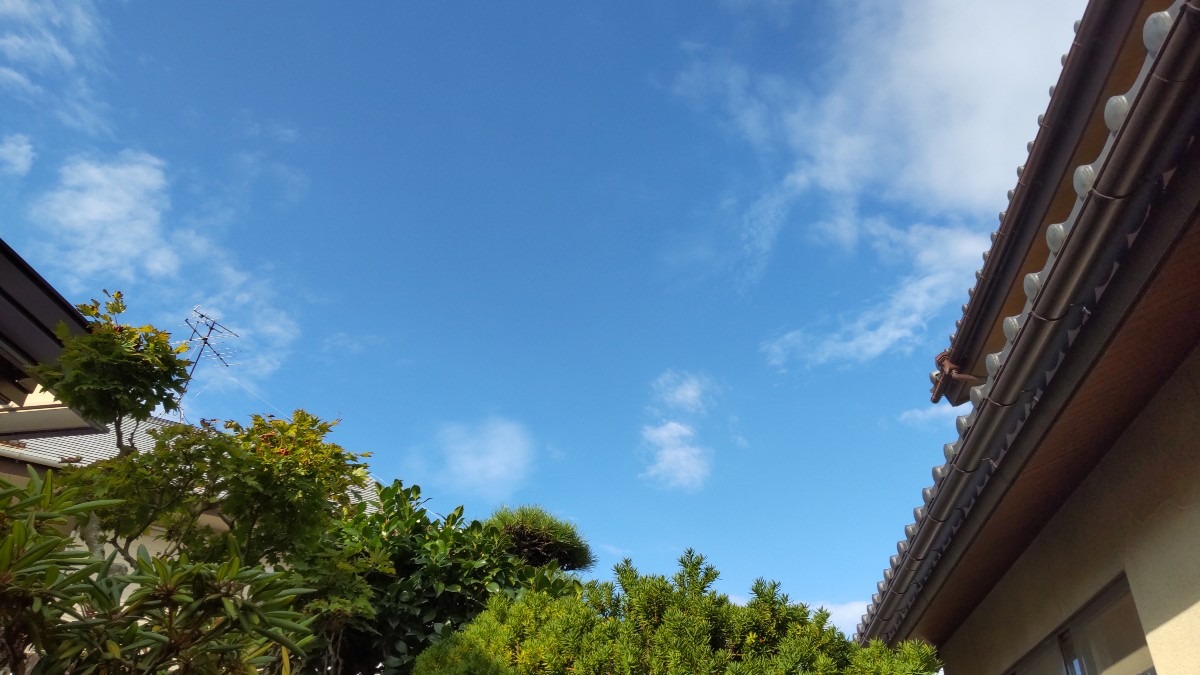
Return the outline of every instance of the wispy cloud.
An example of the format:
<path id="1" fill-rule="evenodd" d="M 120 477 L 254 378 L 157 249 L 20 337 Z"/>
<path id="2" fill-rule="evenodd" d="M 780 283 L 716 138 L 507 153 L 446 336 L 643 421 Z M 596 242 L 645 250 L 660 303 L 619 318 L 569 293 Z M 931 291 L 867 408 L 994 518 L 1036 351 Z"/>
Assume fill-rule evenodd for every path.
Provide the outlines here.
<path id="1" fill-rule="evenodd" d="M 220 235 L 244 216 L 252 191 L 264 187 L 272 189 L 282 207 L 300 200 L 308 189 L 308 177 L 293 167 L 250 152 L 232 181 L 238 186 L 192 208 L 193 196 L 207 194 L 205 179 L 186 167 L 172 172 L 167 159 L 142 150 L 127 149 L 117 153 L 84 152 L 61 161 L 55 183 L 29 199 L 25 215 L 40 236 L 29 244 L 31 251 L 68 291 L 88 298 L 104 287 L 125 290 L 135 310 L 178 333 L 187 310 L 198 304 L 238 333 L 236 369 L 199 368 L 187 401 L 193 405 L 200 391 L 242 386 L 255 393 L 262 379 L 281 367 L 299 333 L 295 301 L 283 298 L 277 288 L 277 274 L 268 258 L 246 259 L 228 249 Z M 12 104 L 28 106 L 51 121 L 93 135 L 110 133 L 106 104 L 95 94 L 107 77 L 105 43 L 108 28 L 92 0 L 0 0 L 0 92 Z M 37 156 L 28 137 L 15 133 L 0 141 L 0 173 L 26 175 Z M 280 142 L 295 142 L 300 132 L 287 125 L 270 122 L 260 133 Z"/>
<path id="2" fill-rule="evenodd" d="M 0 6 L 0 54 L 12 63 L 28 67 L 35 72 L 70 71 L 95 68 L 97 54 L 103 46 L 103 26 L 91 0 L 5 0 Z"/>
<path id="3" fill-rule="evenodd" d="M 668 488 L 696 491 L 703 487 L 711 471 L 711 450 L 694 442 L 696 433 L 693 427 L 677 421 L 668 420 L 658 425 L 642 427 L 641 438 L 652 449 L 652 462 L 642 475 Z"/>
<path id="4" fill-rule="evenodd" d="M 31 102 L 42 94 L 41 88 L 31 82 L 27 76 L 11 68 L 0 66 L 0 87 L 26 102 Z"/>
<path id="5" fill-rule="evenodd" d="M 496 416 L 473 424 L 455 423 L 442 425 L 436 436 L 436 449 L 442 463 L 441 481 L 463 491 L 468 491 L 493 500 L 500 500 L 510 496 L 525 483 L 534 467 L 535 444 L 528 430 L 518 421 Z"/>
<path id="6" fill-rule="evenodd" d="M 713 401 L 714 386 L 709 378 L 703 375 L 684 371 L 666 370 L 652 384 L 654 403 L 672 410 L 692 414 L 703 414 Z"/>
<path id="7" fill-rule="evenodd" d="M 598 549 L 608 555 L 619 558 L 623 558 L 630 557 L 634 552 L 630 549 L 624 548 L 614 545 L 601 542 L 595 545 Z"/>
<path id="8" fill-rule="evenodd" d="M 987 243 L 985 229 L 961 224 L 992 221 L 1003 206 L 1003 195 L 1015 182 L 1014 168 L 1022 162 L 1025 143 L 1037 132 L 1036 115 L 1045 109 L 1047 89 L 1057 77 L 1059 55 L 1071 45 L 1071 26 L 1082 10 L 1083 0 L 1047 3 L 1036 0 L 1014 0 L 1001 8 L 938 0 L 891 3 L 880 0 L 856 0 L 839 9 L 842 22 L 832 42 L 832 62 L 801 74 L 756 71 L 730 55 L 694 46 L 685 51 L 690 61 L 675 81 L 674 92 L 711 112 L 720 124 L 755 151 L 775 175 L 742 203 L 741 213 L 732 223 L 740 240 L 734 283 L 747 291 L 768 272 L 782 230 L 802 225 L 817 245 L 833 245 L 847 255 L 864 255 L 863 244 L 897 271 L 892 292 L 844 310 L 831 326 L 808 324 L 765 340 L 761 352 L 778 369 L 797 359 L 809 365 L 871 359 L 895 349 L 907 349 L 924 335 L 927 321 L 962 297 Z M 788 2 L 727 2 L 737 12 L 787 10 Z M 898 211 L 921 214 L 907 223 L 888 215 Z M 1021 49 L 1015 49 L 1012 35 L 1021 35 Z"/>
<path id="9" fill-rule="evenodd" d="M 831 363 L 858 363 L 874 359 L 890 351 L 911 349 L 923 337 L 928 320 L 955 300 L 966 296 L 967 281 L 980 262 L 980 253 L 986 249 L 987 241 L 985 235 L 957 226 L 913 225 L 906 229 L 896 229 L 876 223 L 871 232 L 878 246 L 887 250 L 883 255 L 903 255 L 910 261 L 908 273 L 896 282 L 893 290 L 837 317 L 837 325 L 831 329 L 804 328 L 789 331 L 763 342 L 760 349 L 769 365 L 784 371 L 795 360 L 809 367 Z"/>
<path id="10" fill-rule="evenodd" d="M 31 168 L 35 155 L 32 144 L 29 138 L 22 134 L 12 134 L 4 137 L 0 144 L 0 172 L 16 176 L 25 176 Z"/>
<path id="11" fill-rule="evenodd" d="M 261 121 L 251 110 L 244 109 L 234 118 L 234 127 L 244 136 L 251 139 L 264 138 L 281 143 L 294 143 L 300 139 L 300 130 L 292 125 L 283 122 L 271 120 Z"/>
<path id="12" fill-rule="evenodd" d="M 358 332 L 337 331 L 322 339 L 321 352 L 332 355 L 361 354 L 370 349 L 375 349 L 386 342 L 381 335 L 372 333 Z"/>
<path id="13" fill-rule="evenodd" d="M 0 83 L 25 102 L 49 110 L 66 125 L 93 134 L 109 131 L 104 117 L 105 105 L 95 97 L 93 78 L 103 72 L 104 24 L 91 0 L 4 0 L 0 5 Z"/>
<path id="14" fill-rule="evenodd" d="M 56 264 L 70 276 L 70 285 L 79 288 L 83 279 L 104 275 L 117 282 L 129 282 L 139 276 L 162 277 L 173 275 L 180 262 L 177 252 L 165 238 L 162 216 L 170 208 L 165 163 L 160 159 L 144 152 L 124 151 L 112 159 L 72 158 L 60 168 L 58 184 L 34 203 L 30 216 L 45 229 L 54 248 Z"/>
<path id="15" fill-rule="evenodd" d="M 256 394 L 259 382 L 279 369 L 290 354 L 291 347 L 301 334 L 300 323 L 296 317 L 296 309 L 281 294 L 271 269 L 266 267 L 247 268 L 244 262 L 218 242 L 194 231 L 181 229 L 171 233 L 171 238 L 185 262 L 175 282 L 168 289 L 164 301 L 187 307 L 197 304 L 207 313 L 216 317 L 240 336 L 234 343 L 236 367 L 230 371 L 215 368 L 198 373 L 198 385 L 213 384 L 217 392 L 238 386 L 246 387 Z"/>
<path id="16" fill-rule="evenodd" d="M 927 426 L 949 424 L 954 418 L 968 413 L 971 409 L 969 404 L 965 404 L 955 407 L 944 402 L 937 404 L 903 411 L 897 418 L 900 422 L 914 426 L 922 427 Z"/>
<path id="17" fill-rule="evenodd" d="M 240 187 L 244 191 L 261 181 L 270 186 L 280 205 L 292 205 L 298 203 L 308 192 L 310 181 L 306 173 L 296 167 L 270 158 L 267 154 L 260 152 L 241 152 L 235 158 L 243 183 Z"/>
<path id="18" fill-rule="evenodd" d="M 741 137 L 761 153 L 777 151 L 786 131 L 782 113 L 789 109 L 794 92 L 786 80 L 778 76 L 753 72 L 747 67 L 720 56 L 711 56 L 709 50 L 689 42 L 682 49 L 698 57 L 676 77 L 672 88 L 673 92 L 702 107 L 716 104 L 718 118 L 728 131 Z"/>
<path id="19" fill-rule="evenodd" d="M 33 201 L 28 218 L 43 231 L 41 258 L 64 279 L 64 286 L 73 293 L 94 294 L 100 287 L 121 288 L 136 302 L 152 297 L 155 305 L 172 313 L 176 322 L 194 305 L 201 305 L 240 335 L 237 374 L 202 368 L 192 391 L 202 390 L 211 378 L 218 383 L 234 378 L 244 386 L 254 387 L 254 381 L 277 370 L 300 331 L 292 312 L 284 309 L 269 270 L 260 267 L 251 272 L 238 257 L 209 236 L 171 223 L 171 182 L 166 161 L 148 153 L 126 150 L 108 158 L 74 157 L 63 163 L 56 183 Z"/>
<path id="20" fill-rule="evenodd" d="M 860 0 L 847 4 L 831 62 L 821 76 L 800 78 L 752 71 L 722 55 L 700 57 L 681 73 L 676 90 L 692 95 L 706 94 L 722 121 L 736 129 L 755 147 L 790 155 L 789 181 L 834 192 L 880 195 L 932 212 L 948 209 L 991 209 L 1015 179 L 1011 171 L 1022 159 L 1024 143 L 1037 131 L 1036 115 L 1045 109 L 1048 88 L 1057 77 L 1060 54 L 1070 46 L 1072 22 L 1082 13 L 1083 0 L 1048 3 L 1037 0 L 1014 0 L 1000 9 L 941 0 L 890 3 L 879 0 Z M 1013 35 L 1021 35 L 1020 49 L 1014 48 Z"/>

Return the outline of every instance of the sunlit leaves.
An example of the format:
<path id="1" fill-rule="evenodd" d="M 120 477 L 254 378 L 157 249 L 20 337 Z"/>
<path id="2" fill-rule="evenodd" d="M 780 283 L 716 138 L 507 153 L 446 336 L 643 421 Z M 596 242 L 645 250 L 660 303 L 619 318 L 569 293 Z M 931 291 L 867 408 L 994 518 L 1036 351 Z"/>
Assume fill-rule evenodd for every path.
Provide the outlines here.
<path id="1" fill-rule="evenodd" d="M 318 544 L 323 534 L 333 528 L 343 510 L 349 507 L 352 493 L 366 489 L 368 478 L 359 456 L 325 440 L 334 425 L 298 409 L 290 421 L 254 416 L 249 426 L 227 421 L 222 429 L 207 421 L 201 425 L 171 424 L 150 431 L 155 445 L 135 453 L 117 456 L 69 472 L 68 481 L 90 498 L 123 497 L 125 503 L 102 514 L 101 524 L 106 540 L 132 564 L 134 542 L 156 528 L 170 553 L 186 552 L 196 561 L 220 560 L 235 552 L 248 560 L 277 563 Z"/>
<path id="2" fill-rule="evenodd" d="M 181 356 L 185 348 L 171 346 L 169 333 L 149 325 L 133 326 L 120 323 L 120 316 L 127 308 L 120 291 L 108 294 L 106 302 L 93 301 L 76 306 L 88 321 L 88 331 L 82 335 L 73 335 L 65 324 L 60 324 L 55 332 L 65 346 L 57 362 L 34 367 L 34 375 L 62 401 L 88 419 L 105 424 L 119 423 L 124 419 L 147 420 L 158 407 L 168 411 L 176 409 L 187 380 L 188 361 Z"/>
<path id="3" fill-rule="evenodd" d="M 588 582 L 579 592 L 561 595 L 532 592 L 514 597 L 494 595 L 485 611 L 454 636 L 433 646 L 417 659 L 414 675 L 532 675 L 536 673 L 569 672 L 579 675 L 778 675 L 801 673 L 812 675 L 930 675 L 939 668 L 931 646 L 909 642 L 893 650 L 879 643 L 863 649 L 848 640 L 829 623 L 829 614 L 788 600 L 776 582 L 756 580 L 746 606 L 735 605 L 712 588 L 719 574 L 704 558 L 689 550 L 681 557 L 679 571 L 672 577 L 640 574 L 628 559 L 615 567 L 615 582 Z"/>

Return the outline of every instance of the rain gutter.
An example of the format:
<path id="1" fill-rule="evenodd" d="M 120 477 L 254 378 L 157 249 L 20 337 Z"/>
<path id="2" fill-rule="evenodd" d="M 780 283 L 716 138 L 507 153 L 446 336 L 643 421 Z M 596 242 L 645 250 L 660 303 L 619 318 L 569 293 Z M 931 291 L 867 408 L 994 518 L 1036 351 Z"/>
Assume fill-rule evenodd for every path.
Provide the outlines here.
<path id="1" fill-rule="evenodd" d="M 905 618 L 953 540 L 969 543 L 983 526 L 999 498 L 986 500 L 989 507 L 973 511 L 981 496 L 1002 495 L 1018 471 L 1009 471 L 1003 460 L 1024 427 L 1055 379 L 1088 318 L 1103 310 L 1098 303 L 1113 280 L 1121 259 L 1139 233 L 1152 201 L 1162 193 L 1162 174 L 1172 169 L 1200 117 L 1200 96 L 1195 95 L 1200 65 L 1200 0 L 1178 0 L 1168 10 L 1150 15 L 1142 32 L 1148 55 L 1130 92 L 1110 98 L 1103 113 L 1111 134 L 1096 161 L 1076 168 L 1073 181 L 1078 197 L 1069 219 L 1046 228 L 1050 254 L 1042 271 L 1027 274 L 1023 285 L 1028 299 L 1022 314 L 1004 319 L 1005 349 L 985 357 L 988 380 L 970 391 L 974 411 L 956 420 L 960 439 L 945 446 L 946 464 L 933 469 L 934 484 L 923 490 L 924 505 L 914 510 L 915 522 L 905 528 L 906 538 L 900 541 L 856 636 L 861 643 L 876 638 L 892 641 Z M 1076 388 L 1066 375 L 1081 379 L 1088 371 L 1086 367 L 1064 374 L 1049 392 L 1056 395 Z M 946 562 L 952 570 L 965 546 L 958 546 Z M 1057 410 L 1049 409 L 1038 418 L 1054 419 Z M 1105 337 L 1100 331 L 1088 330 L 1089 335 Z M 988 483 L 1001 466 L 998 480 Z M 930 600 L 923 598 L 921 611 Z"/>

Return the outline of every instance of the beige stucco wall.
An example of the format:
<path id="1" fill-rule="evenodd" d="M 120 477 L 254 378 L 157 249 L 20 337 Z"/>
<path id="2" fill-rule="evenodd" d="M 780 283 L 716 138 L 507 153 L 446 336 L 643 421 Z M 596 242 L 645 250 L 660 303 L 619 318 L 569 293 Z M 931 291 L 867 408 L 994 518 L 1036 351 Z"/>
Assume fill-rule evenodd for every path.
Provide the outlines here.
<path id="1" fill-rule="evenodd" d="M 977 609 L 941 649 L 947 675 L 1002 674 L 1124 571 L 1159 675 L 1195 675 L 1200 672 L 1200 352 L 1193 352 Z"/>

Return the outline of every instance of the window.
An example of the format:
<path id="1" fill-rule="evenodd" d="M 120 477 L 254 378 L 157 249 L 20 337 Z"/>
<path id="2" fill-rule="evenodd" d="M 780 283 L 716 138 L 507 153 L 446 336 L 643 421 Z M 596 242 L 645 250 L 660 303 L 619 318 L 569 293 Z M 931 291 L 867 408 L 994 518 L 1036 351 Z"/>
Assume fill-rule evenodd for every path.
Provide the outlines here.
<path id="1" fill-rule="evenodd" d="M 1152 662 L 1134 602 L 1126 580 L 1121 578 L 1093 600 L 1062 628 L 1038 646 L 1010 671 L 1011 675 L 1155 675 L 1156 671 Z"/>

